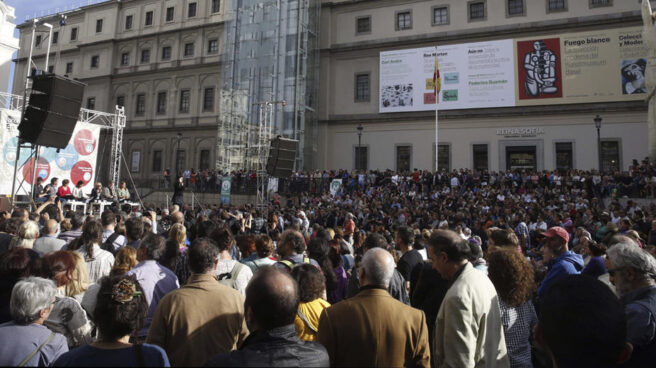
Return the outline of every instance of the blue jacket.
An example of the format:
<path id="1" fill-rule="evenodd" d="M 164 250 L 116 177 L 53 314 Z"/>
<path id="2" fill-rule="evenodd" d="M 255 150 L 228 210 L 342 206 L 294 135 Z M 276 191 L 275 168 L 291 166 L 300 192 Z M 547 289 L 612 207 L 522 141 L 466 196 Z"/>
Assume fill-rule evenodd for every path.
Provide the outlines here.
<path id="1" fill-rule="evenodd" d="M 564 276 L 572 274 L 580 274 L 580 273 L 584 266 L 584 262 L 582 256 L 571 251 L 567 251 L 556 258 L 551 260 L 548 265 L 548 272 L 544 279 L 538 288 L 538 296 L 542 297 L 547 290 L 559 279 Z"/>

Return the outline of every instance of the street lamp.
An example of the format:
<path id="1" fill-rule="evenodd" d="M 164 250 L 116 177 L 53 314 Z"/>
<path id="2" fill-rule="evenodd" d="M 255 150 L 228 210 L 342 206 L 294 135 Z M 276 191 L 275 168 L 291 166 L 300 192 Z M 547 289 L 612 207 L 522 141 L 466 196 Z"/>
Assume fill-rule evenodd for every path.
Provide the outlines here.
<path id="1" fill-rule="evenodd" d="M 361 164 L 361 157 L 362 153 L 361 148 L 361 139 L 363 128 L 362 124 L 358 124 L 357 128 L 358 140 L 358 152 L 357 156 L 356 169 L 362 169 Z"/>
<path id="2" fill-rule="evenodd" d="M 602 161 L 601 148 L 600 131 L 602 120 L 602 118 L 598 115 L 596 115 L 594 119 L 594 123 L 597 131 L 597 138 L 598 160 L 598 166 L 600 175 L 601 175 L 602 169 Z"/>
<path id="3" fill-rule="evenodd" d="M 180 164 L 179 159 L 180 145 L 182 137 L 182 133 L 178 131 L 177 136 L 177 148 L 175 157 L 176 163 L 176 176 L 179 175 L 180 175 Z M 176 179 L 177 181 L 177 176 Z"/>

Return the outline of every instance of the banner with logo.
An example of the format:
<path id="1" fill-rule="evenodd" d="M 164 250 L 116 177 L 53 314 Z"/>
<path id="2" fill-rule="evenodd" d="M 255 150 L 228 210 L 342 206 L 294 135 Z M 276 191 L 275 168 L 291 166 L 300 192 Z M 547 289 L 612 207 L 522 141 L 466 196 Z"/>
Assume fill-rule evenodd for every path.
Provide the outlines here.
<path id="1" fill-rule="evenodd" d="M 230 204 L 231 184 L 231 177 L 225 176 L 223 177 L 222 178 L 221 185 L 220 200 L 222 204 Z"/>
<path id="2" fill-rule="evenodd" d="M 273 193 L 277 193 L 279 189 L 279 183 L 278 178 L 270 177 L 268 181 L 268 192 Z"/>
<path id="3" fill-rule="evenodd" d="M 35 163 L 36 165 L 36 176 L 44 179 L 44 186 L 54 177 L 59 178 L 60 185 L 64 179 L 68 179 L 72 188 L 79 181 L 83 181 L 83 189 L 86 194 L 91 191 L 96 174 L 96 167 L 98 152 L 98 143 L 101 127 L 93 124 L 78 122 L 69 143 L 65 148 L 60 150 L 48 147 L 39 147 L 39 159 L 35 162 L 31 148 L 21 148 L 16 179 L 17 194 L 22 195 L 30 193 L 32 184 L 37 177 L 32 177 Z M 0 194 L 11 194 L 13 174 L 16 163 L 16 151 L 18 143 L 18 122 L 20 118 L 20 111 L 1 109 L 0 114 L 0 146 L 2 150 L 2 159 L 0 163 Z"/>

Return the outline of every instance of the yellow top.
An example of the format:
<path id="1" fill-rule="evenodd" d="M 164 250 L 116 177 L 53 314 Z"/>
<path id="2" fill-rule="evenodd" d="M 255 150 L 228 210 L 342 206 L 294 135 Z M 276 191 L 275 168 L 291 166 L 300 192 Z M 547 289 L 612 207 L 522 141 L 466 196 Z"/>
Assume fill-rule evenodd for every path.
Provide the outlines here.
<path id="1" fill-rule="evenodd" d="M 313 330 L 318 330 L 319 320 L 321 314 L 324 309 L 330 307 L 330 303 L 320 298 L 318 298 L 310 302 L 300 303 L 298 309 L 307 319 L 307 323 L 302 320 L 297 312 L 294 323 L 296 327 L 299 338 L 305 341 L 315 341 L 317 333 Z"/>

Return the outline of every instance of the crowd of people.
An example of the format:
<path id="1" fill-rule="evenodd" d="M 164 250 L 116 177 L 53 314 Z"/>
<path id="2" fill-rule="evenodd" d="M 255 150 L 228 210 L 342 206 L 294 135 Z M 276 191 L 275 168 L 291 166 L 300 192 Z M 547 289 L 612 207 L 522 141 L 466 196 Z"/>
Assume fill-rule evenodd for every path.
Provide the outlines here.
<path id="1" fill-rule="evenodd" d="M 63 210 L 63 201 L 48 200 L 34 212 L 19 208 L 0 214 L 0 339 L 0 365 L 57 366 L 104 365 L 138 366 L 380 366 L 485 367 L 651 367 L 656 359 L 656 205 L 620 200 L 622 196 L 651 195 L 651 166 L 643 161 L 630 175 L 633 179 L 574 171 L 565 176 L 558 173 L 473 173 L 465 170 L 443 175 L 417 171 L 404 176 L 393 173 L 343 173 L 343 185 L 333 194 L 323 190 L 302 190 L 284 200 L 274 195 L 266 213 L 251 205 L 220 205 L 191 208 L 176 200 L 170 209 L 147 206 L 141 213 L 118 205 L 96 216 Z M 184 175 L 175 181 L 178 192 L 186 186 Z"/>

